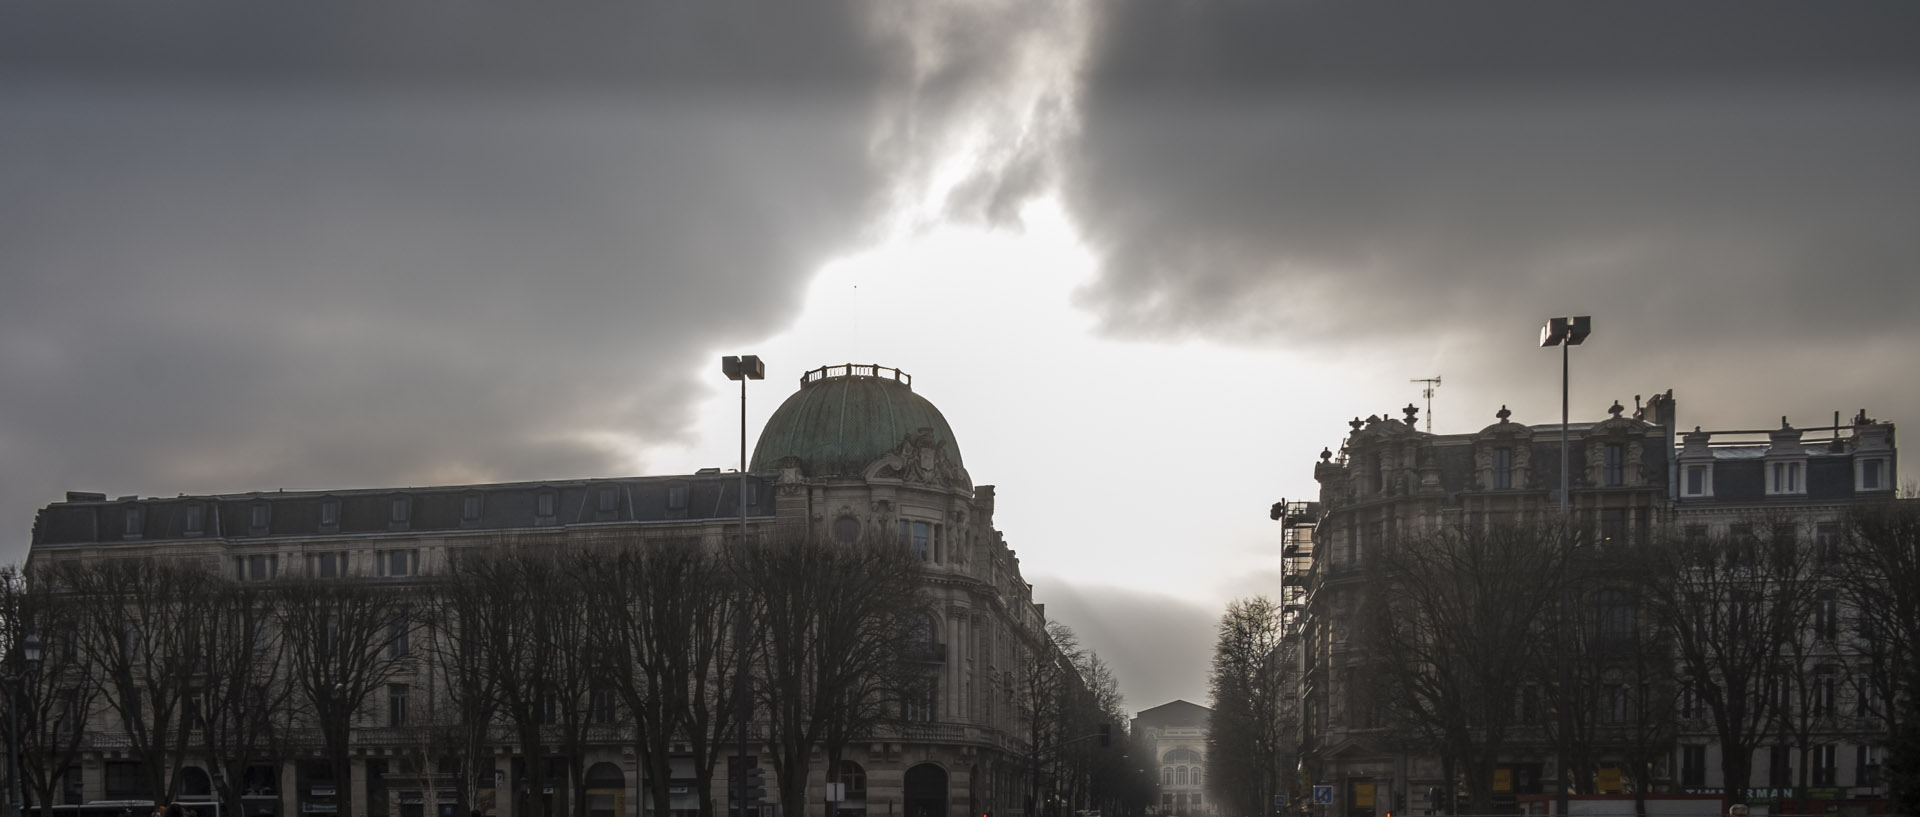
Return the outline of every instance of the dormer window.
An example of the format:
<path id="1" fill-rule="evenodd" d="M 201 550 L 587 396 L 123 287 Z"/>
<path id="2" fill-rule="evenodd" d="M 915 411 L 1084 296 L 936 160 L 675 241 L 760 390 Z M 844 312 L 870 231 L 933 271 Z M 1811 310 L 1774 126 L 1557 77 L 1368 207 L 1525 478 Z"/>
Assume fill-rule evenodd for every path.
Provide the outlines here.
<path id="1" fill-rule="evenodd" d="M 1769 464 L 1767 479 L 1767 493 L 1771 495 L 1784 495 L 1801 494 L 1805 492 L 1802 476 L 1803 463 L 1798 461 L 1777 461 Z"/>
<path id="2" fill-rule="evenodd" d="M 550 519 L 555 516 L 556 496 L 553 491 L 542 491 L 536 497 L 536 516 L 545 519 Z"/>
<path id="3" fill-rule="evenodd" d="M 1624 445 L 1619 443 L 1610 443 L 1605 445 L 1604 452 L 1604 484 L 1609 487 L 1618 487 L 1624 485 Z"/>
<path id="4" fill-rule="evenodd" d="M 669 510 L 681 511 L 686 509 L 688 505 L 688 487 L 684 484 L 675 484 L 668 487 L 667 496 L 667 506 Z"/>
<path id="5" fill-rule="evenodd" d="M 141 536 L 143 532 L 143 510 L 138 506 L 128 506 L 123 513 L 123 535 L 128 538 L 133 538 Z"/>
<path id="6" fill-rule="evenodd" d="M 1888 487 L 1885 474 L 1886 470 L 1886 460 L 1879 458 L 1863 458 L 1858 461 L 1857 491 L 1875 491 L 1884 490 Z"/>
<path id="7" fill-rule="evenodd" d="M 389 517 L 389 529 L 404 529 L 409 526 L 411 514 L 411 497 L 402 496 L 391 498 L 389 505 L 390 510 Z"/>
<path id="8" fill-rule="evenodd" d="M 184 511 L 185 535 L 194 536 L 202 535 L 205 531 L 205 507 L 198 503 L 193 503 L 186 506 Z"/>
<path id="9" fill-rule="evenodd" d="M 261 535 L 268 532 L 271 515 L 270 504 L 263 502 L 257 502 L 251 506 L 249 520 L 249 533 L 255 535 Z"/>
<path id="10" fill-rule="evenodd" d="M 1712 469 L 1710 464 L 1686 464 L 1684 468 L 1683 487 L 1683 494 L 1688 497 L 1708 497 L 1712 495 Z"/>
<path id="11" fill-rule="evenodd" d="M 609 486 L 599 488 L 597 494 L 597 510 L 601 513 L 612 513 L 618 508 L 618 496 L 615 488 Z"/>
<path id="12" fill-rule="evenodd" d="M 1507 447 L 1494 448 L 1492 455 L 1492 487 L 1496 490 L 1512 489 L 1512 449 Z"/>
<path id="13" fill-rule="evenodd" d="M 469 524 L 479 522 L 483 507 L 483 498 L 481 494 L 474 493 L 463 496 L 462 511 L 462 521 Z"/>
<path id="14" fill-rule="evenodd" d="M 340 523 L 340 502 L 336 499 L 326 499 L 321 502 L 319 510 L 319 523 L 322 528 L 330 532 L 337 529 Z"/>

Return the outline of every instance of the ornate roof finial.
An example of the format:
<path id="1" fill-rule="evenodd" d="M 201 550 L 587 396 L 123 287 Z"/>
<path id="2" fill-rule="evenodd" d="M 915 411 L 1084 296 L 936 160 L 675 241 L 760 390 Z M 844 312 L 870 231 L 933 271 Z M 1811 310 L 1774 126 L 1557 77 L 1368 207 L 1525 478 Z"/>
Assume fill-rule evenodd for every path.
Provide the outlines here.
<path id="1" fill-rule="evenodd" d="M 1417 425 L 1416 417 L 1420 409 L 1410 402 L 1407 406 L 1402 409 L 1405 415 L 1405 422 L 1409 427 Z"/>
<path id="2" fill-rule="evenodd" d="M 1319 454 L 1322 461 L 1330 461 L 1333 455 L 1330 449 L 1323 447 L 1323 451 Z"/>
<path id="3" fill-rule="evenodd" d="M 1502 424 L 1508 423 L 1511 412 L 1504 403 L 1495 415 Z"/>
<path id="4" fill-rule="evenodd" d="M 1618 419 L 1624 410 L 1624 408 L 1616 399 L 1607 411 L 1614 419 Z"/>
<path id="5" fill-rule="evenodd" d="M 1354 431 L 1358 431 L 1364 424 L 1362 420 L 1356 416 L 1349 424 Z"/>

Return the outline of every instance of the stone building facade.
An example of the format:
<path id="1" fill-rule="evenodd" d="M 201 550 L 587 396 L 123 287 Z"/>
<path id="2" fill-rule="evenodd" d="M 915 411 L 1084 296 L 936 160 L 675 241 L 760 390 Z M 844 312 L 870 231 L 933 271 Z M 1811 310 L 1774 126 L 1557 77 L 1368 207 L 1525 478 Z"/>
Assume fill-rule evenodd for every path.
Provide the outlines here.
<path id="1" fill-rule="evenodd" d="M 827 782 L 845 783 L 845 799 L 834 807 L 839 816 L 957 817 L 988 812 L 1018 816 L 1027 762 L 1017 676 L 1034 651 L 1053 650 L 1044 637 L 1044 612 L 1021 575 L 1020 561 L 994 526 L 995 489 L 973 484 L 950 426 L 934 405 L 913 391 L 909 375 L 886 367 L 850 365 L 810 370 L 762 430 L 746 480 L 714 468 L 683 475 L 391 489 L 252 493 L 161 498 L 74 493 L 38 512 L 27 569 L 64 561 L 160 556 L 200 560 L 219 574 L 243 582 L 319 577 L 413 585 L 431 593 L 433 575 L 464 548 L 500 541 L 502 535 L 557 544 L 622 534 L 702 541 L 718 549 L 733 539 L 743 515 L 751 536 L 794 525 L 841 542 L 896 540 L 923 561 L 934 683 L 910 720 L 854 743 L 841 770 L 813 769 L 808 803 L 822 803 Z M 258 768 L 247 815 L 315 815 L 336 811 L 340 798 L 351 798 L 356 817 L 452 817 L 434 774 L 398 763 L 408 741 L 407 702 L 376 701 L 362 706 L 353 728 L 351 791 L 333 790 L 320 753 Z M 588 817 L 641 815 L 644 796 L 630 736 L 610 729 L 588 759 Z M 88 751 L 64 799 L 77 803 L 153 796 L 128 789 L 110 717 L 100 716 L 97 748 Z M 393 687 L 420 712 L 438 692 L 425 672 Z M 524 760 L 503 743 L 494 759 L 498 788 L 512 787 Z M 686 814 L 695 802 L 676 762 L 673 803 L 644 812 Z M 181 756 L 187 796 L 205 794 L 203 760 Z M 492 817 L 515 817 L 516 798 L 501 792 L 484 809 Z M 549 793 L 559 816 L 570 800 L 563 777 Z M 725 801 L 724 763 L 714 782 L 717 800 Z"/>
<path id="2" fill-rule="evenodd" d="M 1298 678 L 1301 785 L 1331 785 L 1335 799 L 1326 813 L 1362 817 L 1390 812 L 1435 813 L 1433 794 L 1445 785 L 1440 758 L 1408 753 L 1405 740 L 1368 705 L 1357 677 L 1374 659 L 1353 640 L 1352 617 L 1369 591 L 1365 569 L 1370 553 L 1399 537 L 1443 527 L 1516 521 L 1558 512 L 1561 465 L 1561 426 L 1514 422 L 1504 407 L 1479 431 L 1449 434 L 1421 433 L 1411 404 L 1400 418 L 1355 418 L 1338 451 L 1324 450 L 1314 472 L 1321 490 L 1310 521 L 1302 523 L 1303 502 L 1275 507 L 1274 519 L 1286 521 L 1284 597 L 1300 601 L 1278 658 Z M 1680 432 L 1671 390 L 1628 410 L 1615 402 L 1606 419 L 1567 426 L 1571 524 L 1591 544 L 1654 542 L 1663 535 L 1723 536 L 1751 529 L 1757 518 L 1791 516 L 1809 546 L 1823 547 L 1847 506 L 1891 498 L 1896 462 L 1892 425 L 1859 416 L 1846 426 L 1749 432 Z M 1547 725 L 1521 716 L 1497 784 L 1507 804 L 1555 791 L 1554 748 Z M 1718 792 L 1719 761 L 1712 730 L 1694 709 L 1657 775 L 1665 792 Z M 1837 797 L 1868 796 L 1877 777 L 1877 754 L 1865 736 L 1835 721 L 1818 771 Z M 1776 754 L 1757 759 L 1755 786 L 1765 787 L 1771 761 L 1775 781 L 1792 775 Z M 1310 537 L 1293 530 L 1310 525 Z"/>
<path id="3" fill-rule="evenodd" d="M 1150 764 L 1158 764 L 1154 774 L 1159 786 L 1157 814 L 1184 817 L 1200 817 L 1217 814 L 1219 810 L 1206 792 L 1208 777 L 1206 770 L 1207 741 L 1211 712 L 1208 708 L 1181 699 L 1140 711 L 1133 719 L 1131 729 L 1135 750 L 1144 752 Z"/>

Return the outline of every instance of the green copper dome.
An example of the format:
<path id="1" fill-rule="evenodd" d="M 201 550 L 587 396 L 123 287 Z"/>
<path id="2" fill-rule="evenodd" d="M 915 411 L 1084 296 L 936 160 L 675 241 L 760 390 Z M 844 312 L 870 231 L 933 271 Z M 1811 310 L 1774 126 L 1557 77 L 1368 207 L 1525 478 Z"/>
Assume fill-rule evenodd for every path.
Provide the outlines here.
<path id="1" fill-rule="evenodd" d="M 800 390 L 789 397 L 771 416 L 760 435 L 750 466 L 754 471 L 772 470 L 784 456 L 797 457 L 808 476 L 859 476 L 878 459 L 904 448 L 933 446 L 944 462 L 960 467 L 962 459 L 947 421 L 932 403 L 911 390 L 911 377 L 895 368 L 849 364 L 812 370 L 802 377 Z"/>

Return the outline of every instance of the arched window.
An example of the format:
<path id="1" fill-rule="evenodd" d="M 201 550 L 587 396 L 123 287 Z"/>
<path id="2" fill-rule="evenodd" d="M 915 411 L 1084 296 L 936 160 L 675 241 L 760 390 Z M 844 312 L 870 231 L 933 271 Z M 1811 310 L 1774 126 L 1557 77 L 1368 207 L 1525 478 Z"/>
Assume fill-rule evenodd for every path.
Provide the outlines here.
<path id="1" fill-rule="evenodd" d="M 1189 784 L 1189 771 L 1188 767 L 1182 766 L 1176 768 L 1175 775 L 1175 784 L 1181 786 L 1185 786 Z"/>

